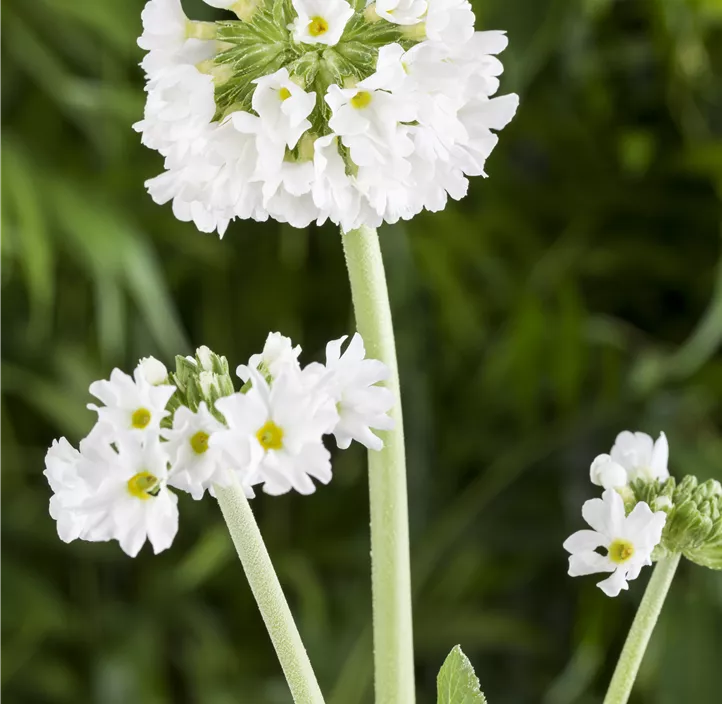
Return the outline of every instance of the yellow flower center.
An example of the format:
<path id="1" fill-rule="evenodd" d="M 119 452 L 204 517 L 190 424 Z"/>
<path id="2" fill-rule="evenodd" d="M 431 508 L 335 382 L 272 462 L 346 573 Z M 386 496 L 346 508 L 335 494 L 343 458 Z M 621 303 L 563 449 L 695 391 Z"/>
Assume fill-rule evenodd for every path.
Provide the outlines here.
<path id="1" fill-rule="evenodd" d="M 362 109 L 367 107 L 371 103 L 372 99 L 371 93 L 364 91 L 359 91 L 350 101 L 352 106 L 357 109 Z"/>
<path id="2" fill-rule="evenodd" d="M 199 455 L 205 453 L 208 449 L 208 445 L 209 435 L 203 431 L 199 431 L 191 437 L 190 442 L 191 447 L 195 453 Z"/>
<path id="3" fill-rule="evenodd" d="M 144 408 L 140 408 L 134 411 L 131 417 L 131 423 L 133 428 L 138 429 L 143 429 L 148 426 L 151 420 L 151 413 L 148 409 Z"/>
<path id="4" fill-rule="evenodd" d="M 283 446 L 283 430 L 272 421 L 269 420 L 259 429 L 256 435 L 257 438 L 262 447 L 266 450 L 280 450 Z"/>
<path id="5" fill-rule="evenodd" d="M 329 29 L 328 22 L 323 18 L 319 16 L 313 16 L 308 25 L 308 30 L 310 35 L 314 37 L 320 36 L 326 33 Z"/>
<path id="6" fill-rule="evenodd" d="M 129 493 L 135 497 L 142 500 L 146 500 L 152 497 L 151 491 L 158 486 L 158 479 L 149 472 L 143 471 L 133 476 L 127 483 Z"/>
<path id="7" fill-rule="evenodd" d="M 282 101 L 284 101 L 291 97 L 291 93 L 289 89 L 285 87 L 283 87 L 278 91 L 279 99 Z"/>
<path id="8" fill-rule="evenodd" d="M 626 540 L 618 539 L 611 543 L 608 550 L 608 556 L 615 564 L 621 564 L 629 560 L 633 556 L 635 551 L 632 543 Z"/>

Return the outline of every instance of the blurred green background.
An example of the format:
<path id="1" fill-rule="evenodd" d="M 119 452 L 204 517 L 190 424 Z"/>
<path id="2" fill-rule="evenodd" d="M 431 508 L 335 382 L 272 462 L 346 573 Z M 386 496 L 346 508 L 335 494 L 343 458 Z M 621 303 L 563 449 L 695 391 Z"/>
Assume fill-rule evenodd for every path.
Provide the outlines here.
<path id="1" fill-rule="evenodd" d="M 722 248 L 722 3 L 718 0 L 491 0 L 475 3 L 478 28 L 505 28 L 510 33 L 501 91 L 521 94 L 521 108 L 488 163 L 489 180 L 475 179 L 465 201 L 381 231 L 397 325 L 408 439 L 419 704 L 433 703 L 435 674 L 452 645 L 462 643 L 492 704 L 599 703 L 650 570 L 617 599 L 607 599 L 589 578 L 569 579 L 561 541 L 582 526 L 580 504 L 595 493 L 588 481 L 588 464 L 623 428 L 669 433 L 672 471 L 722 479 Z M 222 242 L 173 219 L 169 207 L 154 206 L 142 182 L 161 171 L 161 158 L 142 147 L 130 125 L 141 117 L 144 98 L 137 46 L 142 0 L 3 0 L 2 426 L 3 690 L 7 704 L 187 704 L 287 703 L 290 697 L 215 503 L 181 498 L 181 529 L 170 551 L 128 559 L 115 544 L 62 544 L 47 511 L 49 491 L 42 475 L 44 451 L 56 435 L 76 442 L 92 425 L 87 386 L 117 365 L 129 371 L 140 356 L 152 354 L 167 362 L 205 343 L 237 365 L 261 348 L 268 330 L 280 330 L 304 346 L 304 361 L 320 359 L 325 341 L 354 330 L 339 236 L 331 226 L 299 231 L 275 224 L 235 223 Z M 365 704 L 372 701 L 368 521 L 364 453 L 357 447 L 334 458 L 335 480 L 312 496 L 258 497 L 254 507 L 330 704 Z M 722 696 L 722 576 L 684 563 L 675 582 L 632 700 L 638 704 L 718 704 Z M 186 12 L 197 18 L 214 16 L 202 3 L 185 1 Z"/>

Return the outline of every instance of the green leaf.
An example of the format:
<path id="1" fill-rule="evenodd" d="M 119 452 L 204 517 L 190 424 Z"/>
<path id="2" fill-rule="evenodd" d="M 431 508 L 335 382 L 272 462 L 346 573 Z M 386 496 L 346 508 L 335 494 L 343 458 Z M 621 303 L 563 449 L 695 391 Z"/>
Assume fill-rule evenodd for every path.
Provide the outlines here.
<path id="1" fill-rule="evenodd" d="M 480 689 L 480 683 L 469 660 L 457 644 L 452 650 L 441 667 L 437 679 L 437 704 L 486 704 L 486 700 Z"/>

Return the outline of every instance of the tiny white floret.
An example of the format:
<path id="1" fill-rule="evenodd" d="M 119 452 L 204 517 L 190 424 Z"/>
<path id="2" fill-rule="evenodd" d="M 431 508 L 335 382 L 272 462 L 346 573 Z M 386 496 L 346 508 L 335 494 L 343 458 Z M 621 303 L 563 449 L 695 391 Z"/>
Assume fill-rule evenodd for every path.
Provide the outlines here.
<path id="1" fill-rule="evenodd" d="M 292 4 L 298 16 L 290 26 L 296 41 L 308 44 L 323 44 L 332 46 L 338 43 L 348 21 L 354 14 L 353 8 L 344 0 L 292 0 Z"/>
<path id="2" fill-rule="evenodd" d="M 627 472 L 629 481 L 640 479 L 647 481 L 656 480 L 664 481 L 669 478 L 668 463 L 669 451 L 668 442 L 665 434 L 661 432 L 659 437 L 655 442 L 647 433 L 623 431 L 618 435 L 610 452 L 611 459 L 623 467 Z"/>
<path id="3" fill-rule="evenodd" d="M 662 511 L 652 512 L 647 503 L 638 502 L 629 515 L 625 515 L 624 501 L 615 489 L 606 489 L 601 498 L 589 500 L 583 505 L 582 515 L 593 530 L 582 530 L 575 533 L 565 541 L 563 547 L 569 554 L 569 576 L 578 576 L 608 572 L 612 575 L 596 585 L 612 598 L 628 588 L 628 581 L 637 578 L 642 568 L 652 564 L 652 551 L 660 542 L 667 515 Z M 605 554 L 596 551 L 600 548 L 605 549 Z"/>

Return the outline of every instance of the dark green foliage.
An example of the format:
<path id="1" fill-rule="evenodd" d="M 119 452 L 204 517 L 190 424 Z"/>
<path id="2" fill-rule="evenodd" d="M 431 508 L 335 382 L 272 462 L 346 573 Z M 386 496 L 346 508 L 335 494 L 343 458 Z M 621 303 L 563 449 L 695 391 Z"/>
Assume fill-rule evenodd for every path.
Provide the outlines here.
<path id="1" fill-rule="evenodd" d="M 669 433 L 672 472 L 722 480 L 722 268 L 719 263 L 722 180 L 722 13 L 717 0 L 495 0 L 477 4 L 478 27 L 509 30 L 502 90 L 519 92 L 522 106 L 488 163 L 489 180 L 475 179 L 465 201 L 381 232 L 396 318 L 408 430 L 419 703 L 434 702 L 438 666 L 455 643 L 462 643 L 492 704 L 592 704 L 600 700 L 648 575 L 614 601 L 606 598 L 589 578 L 567 578 L 562 541 L 581 526 L 580 506 L 596 492 L 587 480 L 589 463 L 623 428 Z M 144 97 L 135 40 L 140 31 L 141 0 L 9 0 L 3 3 L 3 328 L 2 485 L 3 595 L 3 692 L 9 704 L 268 704 L 289 702 L 282 676 L 214 502 L 181 497 L 181 530 L 171 550 L 130 560 L 114 544 L 62 544 L 47 513 L 48 488 L 41 473 L 46 446 L 59 434 L 75 442 L 92 426 L 87 385 L 151 353 L 170 365 L 203 343 L 236 365 L 260 349 L 268 329 L 282 331 L 304 346 L 304 360 L 320 359 L 324 342 L 354 329 L 339 237 L 331 227 L 298 231 L 272 223 L 235 223 L 222 242 L 174 220 L 169 209 L 154 206 L 142 183 L 162 170 L 160 157 L 142 147 L 130 125 L 141 117 Z M 258 497 L 253 506 L 330 704 L 365 704 L 371 701 L 371 668 L 368 517 L 363 453 L 357 448 L 334 457 L 334 481 L 311 497 Z M 718 703 L 722 636 L 721 574 L 687 563 L 679 571 L 633 698 L 637 704 Z M 198 0 L 185 9 L 200 20 L 218 17 Z"/>

